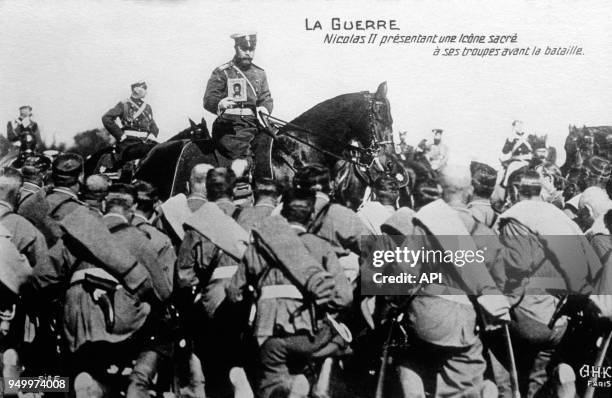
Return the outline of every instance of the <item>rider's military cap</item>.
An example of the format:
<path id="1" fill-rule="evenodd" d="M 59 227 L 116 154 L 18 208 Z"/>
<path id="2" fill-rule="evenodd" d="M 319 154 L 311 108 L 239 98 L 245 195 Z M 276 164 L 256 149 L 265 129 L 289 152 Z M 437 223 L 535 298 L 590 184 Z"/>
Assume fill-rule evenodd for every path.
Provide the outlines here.
<path id="1" fill-rule="evenodd" d="M 439 133 L 441 134 L 445 131 L 442 129 L 432 129 L 432 132 L 435 134 Z"/>
<path id="2" fill-rule="evenodd" d="M 62 180 L 70 180 L 74 179 L 76 181 L 82 172 L 83 170 L 83 159 L 80 155 L 72 153 L 63 153 L 56 158 L 53 163 L 52 168 L 52 175 L 55 180 L 59 179 Z"/>
<path id="3" fill-rule="evenodd" d="M 257 42 L 257 36 L 255 32 L 242 32 L 236 33 L 230 36 L 235 42 L 235 44 L 241 47 L 245 47 L 251 49 L 255 49 Z"/>
<path id="4" fill-rule="evenodd" d="M 144 80 L 140 80 L 140 81 L 135 82 L 131 84 L 131 89 L 134 89 L 136 87 L 144 87 L 146 90 L 147 86 L 147 85 L 145 81 Z"/>
<path id="5" fill-rule="evenodd" d="M 19 110 L 23 109 L 27 109 L 31 111 L 32 109 L 33 108 L 29 105 L 23 105 L 19 107 Z"/>
<path id="6" fill-rule="evenodd" d="M 609 161 L 599 156 L 595 156 L 590 159 L 589 164 L 591 173 L 595 176 L 602 178 L 609 178 L 611 174 L 612 169 L 611 165 Z"/>

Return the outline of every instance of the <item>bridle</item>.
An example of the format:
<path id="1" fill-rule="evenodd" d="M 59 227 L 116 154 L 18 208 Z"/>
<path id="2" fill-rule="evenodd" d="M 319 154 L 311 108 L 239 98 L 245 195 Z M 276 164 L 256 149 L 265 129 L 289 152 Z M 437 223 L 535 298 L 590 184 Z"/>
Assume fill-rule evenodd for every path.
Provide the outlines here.
<path id="1" fill-rule="evenodd" d="M 383 146 L 393 141 L 378 141 L 376 126 L 377 115 L 380 108 L 385 105 L 384 101 L 378 100 L 368 92 L 362 92 L 363 97 L 367 104 L 367 112 L 362 116 L 367 118 L 367 124 L 366 133 L 371 139 L 370 145 L 365 148 L 346 143 L 317 132 L 310 130 L 298 125 L 264 113 L 260 113 L 261 119 L 265 121 L 268 127 L 277 131 L 268 131 L 266 127 L 260 129 L 271 136 L 275 140 L 281 136 L 286 136 L 323 154 L 338 160 L 354 164 L 355 166 L 368 168 L 372 166 L 379 153 Z M 284 127 L 290 127 L 292 130 L 302 132 L 309 136 L 321 137 L 335 147 L 350 153 L 357 154 L 357 156 L 344 156 L 327 150 L 318 145 L 312 144 L 309 140 L 290 133 Z M 286 151 L 288 156 L 292 157 L 288 150 Z"/>

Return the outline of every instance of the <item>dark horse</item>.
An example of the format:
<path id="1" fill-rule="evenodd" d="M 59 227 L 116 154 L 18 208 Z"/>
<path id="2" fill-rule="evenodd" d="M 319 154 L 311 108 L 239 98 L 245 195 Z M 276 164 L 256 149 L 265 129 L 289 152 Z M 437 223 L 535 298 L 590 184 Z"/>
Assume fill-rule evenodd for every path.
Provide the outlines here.
<path id="1" fill-rule="evenodd" d="M 566 152 L 566 159 L 564 163 L 561 167 L 563 173 L 566 177 L 571 171 L 580 169 L 587 164 L 588 160 L 593 156 L 599 156 L 605 159 L 612 161 L 612 127 L 608 126 L 589 127 L 585 126 L 579 128 L 569 125 L 569 133 L 565 141 L 564 148 Z"/>
<path id="2" fill-rule="evenodd" d="M 392 132 L 392 120 L 386 82 L 379 85 L 376 93 L 362 92 L 341 95 L 318 104 L 289 123 L 282 122 L 274 118 L 267 119 L 271 126 L 267 129 L 260 126 L 260 132 L 253 144 L 257 174 L 272 176 L 284 188 L 288 187 L 296 169 L 306 164 L 320 163 L 334 172 L 336 198 L 354 208 L 360 204 L 367 187 L 379 176 L 385 173 L 393 175 L 405 175 L 404 170 L 393 155 Z M 202 163 L 226 166 L 229 160 L 219 155 L 204 123 L 196 126 L 193 122 L 191 127 L 164 143 L 157 145 L 140 164 L 135 177 L 150 182 L 158 188 L 162 198 L 185 192 L 190 170 L 195 164 Z"/>

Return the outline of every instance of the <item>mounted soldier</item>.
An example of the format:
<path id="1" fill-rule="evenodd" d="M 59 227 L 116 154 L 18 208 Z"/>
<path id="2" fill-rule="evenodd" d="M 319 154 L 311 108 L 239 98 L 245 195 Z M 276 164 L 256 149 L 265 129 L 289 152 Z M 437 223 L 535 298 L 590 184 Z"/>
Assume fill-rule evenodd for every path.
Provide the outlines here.
<path id="1" fill-rule="evenodd" d="M 21 144 L 24 136 L 27 135 L 31 136 L 34 149 L 42 150 L 43 144 L 38 124 L 32 119 L 32 107 L 28 105 L 24 105 L 19 108 L 19 117 L 12 121 L 8 122 L 7 127 L 7 139 L 14 144 Z"/>
<path id="2" fill-rule="evenodd" d="M 433 129 L 432 132 L 434 136 L 433 142 L 422 141 L 420 145 L 421 149 L 423 149 L 425 153 L 425 156 L 432 170 L 437 171 L 443 168 L 446 164 L 448 160 L 449 149 L 446 144 L 442 143 L 442 137 L 443 129 Z"/>
<path id="3" fill-rule="evenodd" d="M 249 159 L 252 165 L 257 157 L 257 129 L 259 112 L 270 114 L 273 109 L 273 100 L 268 85 L 267 77 L 264 70 L 252 62 L 257 43 L 257 37 L 255 33 L 239 33 L 230 36 L 234 41 L 235 56 L 232 60 L 216 68 L 208 81 L 202 104 L 206 110 L 218 116 L 213 126 L 213 139 L 220 154 L 231 161 L 238 158 Z M 234 86 L 237 82 L 246 90 L 245 99 L 237 100 L 234 96 Z M 229 164 L 220 164 L 220 166 L 229 166 Z"/>
<path id="4" fill-rule="evenodd" d="M 120 166 L 129 161 L 143 158 L 157 143 L 155 140 L 159 134 L 159 130 L 157 125 L 153 118 L 152 106 L 145 101 L 148 87 L 145 81 L 139 81 L 131 84 L 131 96 L 125 100 L 121 101 L 102 116 L 102 123 L 107 130 L 116 140 L 115 148 Z M 121 126 L 115 122 L 119 119 Z"/>

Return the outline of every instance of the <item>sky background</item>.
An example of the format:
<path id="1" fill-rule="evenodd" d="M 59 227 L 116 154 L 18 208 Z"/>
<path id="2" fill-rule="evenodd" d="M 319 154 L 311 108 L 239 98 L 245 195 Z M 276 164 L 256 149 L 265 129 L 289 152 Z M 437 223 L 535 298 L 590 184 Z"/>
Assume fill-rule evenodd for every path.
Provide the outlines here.
<path id="1" fill-rule="evenodd" d="M 101 114 L 129 95 L 129 84 L 142 78 L 149 84 L 149 99 L 163 139 L 188 126 L 187 118 L 206 118 L 210 124 L 215 117 L 201 108 L 205 85 L 213 69 L 233 58 L 232 32 L 248 29 L 258 31 L 258 45 L 254 62 L 266 70 L 275 103 L 274 115 L 288 121 L 323 100 L 348 92 L 375 91 L 379 83 L 387 80 L 395 131 L 409 131 L 412 143 L 431 136 L 431 128 L 443 128 L 453 164 L 477 158 L 497 166 L 500 149 L 514 119 L 524 120 L 526 131 L 549 135 L 549 143 L 561 149 L 569 125 L 612 125 L 612 32 L 609 20 L 612 9 L 606 2 L 538 1 L 488 2 L 482 1 L 350 1 L 138 1 L 0 0 L 0 46 L 2 53 L 0 67 L 0 115 L 7 121 L 17 116 L 18 105 L 31 104 L 46 140 L 71 141 L 74 133 L 101 126 Z M 580 45 L 586 55 L 579 57 L 432 57 L 433 45 L 338 45 L 322 44 L 332 17 L 351 19 L 396 19 L 401 32 L 377 32 L 408 34 L 518 34 L 519 42 L 513 47 Z M 324 31 L 305 31 L 305 18 L 321 21 Z"/>

